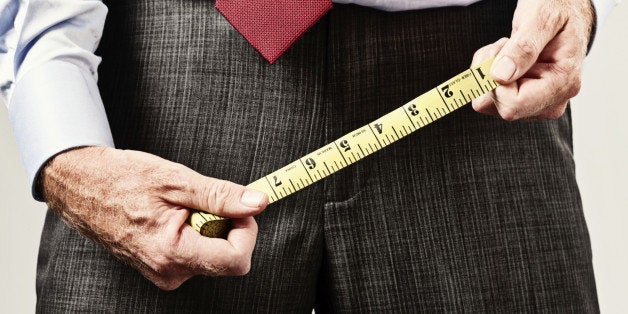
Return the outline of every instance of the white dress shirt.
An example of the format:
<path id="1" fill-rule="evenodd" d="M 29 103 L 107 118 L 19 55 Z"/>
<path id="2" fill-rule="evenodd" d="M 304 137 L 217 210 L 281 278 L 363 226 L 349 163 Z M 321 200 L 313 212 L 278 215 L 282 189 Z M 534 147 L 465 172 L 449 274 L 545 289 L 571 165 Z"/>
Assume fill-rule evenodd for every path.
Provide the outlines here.
<path id="1" fill-rule="evenodd" d="M 333 0 L 334 3 L 351 4 L 355 4 L 365 6 L 367 6 L 381 10 L 390 11 L 398 11 L 422 9 L 428 8 L 450 6 L 465 6 L 481 0 Z"/>
<path id="2" fill-rule="evenodd" d="M 50 157 L 74 147 L 93 145 L 115 147 L 97 85 L 97 68 L 101 59 L 93 54 L 98 45 L 103 30 L 107 9 L 102 2 L 94 0 L 0 0 L 0 95 L 6 103 L 18 146 L 36 199 L 42 200 L 37 193 L 34 183 L 40 169 Z M 352 3 L 389 11 L 409 10 L 456 5 L 464 6 L 481 0 L 335 0 L 336 3 Z M 597 13 L 599 26 L 619 0 L 593 0 Z"/>

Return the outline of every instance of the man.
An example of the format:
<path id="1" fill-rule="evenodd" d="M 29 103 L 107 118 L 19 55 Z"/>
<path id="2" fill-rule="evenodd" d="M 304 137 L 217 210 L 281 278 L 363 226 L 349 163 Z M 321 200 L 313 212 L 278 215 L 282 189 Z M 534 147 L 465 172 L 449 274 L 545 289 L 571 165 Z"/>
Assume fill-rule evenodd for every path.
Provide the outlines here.
<path id="1" fill-rule="evenodd" d="M 303 311 L 468 311 L 598 311 L 589 242 L 574 175 L 568 102 L 579 90 L 580 71 L 596 16 L 589 1 L 352 1 L 362 6 L 337 4 L 272 66 L 265 62 L 208 1 L 108 1 L 108 22 L 104 23 L 106 6 L 96 1 L 31 1 L 21 7 L 14 1 L 3 7 L 2 30 L 14 55 L 15 80 L 4 70 L 2 88 L 9 98 L 9 114 L 32 182 L 34 196 L 49 203 L 38 265 L 38 309 L 45 311 Z M 473 56 L 473 64 L 497 56 L 490 74 L 504 86 L 473 102 L 473 109 L 502 119 L 476 114 L 469 106 L 341 172 L 264 210 L 268 197 L 237 184 L 252 181 L 386 113 L 466 68 Z M 189 207 L 236 219 L 227 240 L 203 238 L 185 224 Z M 97 46 L 103 59 L 96 87 Z M 598 15 L 602 16 L 611 4 L 600 1 Z M 15 16 L 22 26 L 10 31 Z M 376 9 L 405 11 L 390 14 Z M 75 230 L 100 244 L 83 239 Z"/>

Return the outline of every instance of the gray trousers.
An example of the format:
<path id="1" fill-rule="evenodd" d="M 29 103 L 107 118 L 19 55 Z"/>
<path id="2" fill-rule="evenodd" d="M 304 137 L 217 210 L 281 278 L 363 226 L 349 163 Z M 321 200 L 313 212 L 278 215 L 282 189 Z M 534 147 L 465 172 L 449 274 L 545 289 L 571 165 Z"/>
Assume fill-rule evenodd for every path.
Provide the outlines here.
<path id="1" fill-rule="evenodd" d="M 38 309 L 42 312 L 78 311 L 101 312 L 306 312 L 423 312 L 598 312 L 589 239 L 574 173 L 570 112 L 554 122 L 509 122 L 475 113 L 468 105 L 437 122 L 315 185 L 272 205 L 257 218 L 260 232 L 249 276 L 225 278 L 195 277 L 173 292 L 160 291 L 137 272 L 108 254 L 105 250 L 71 230 L 54 213 L 47 216 L 40 249 L 37 280 Z M 516 1 L 486 0 L 466 8 L 447 8 L 389 14 L 363 7 L 338 5 L 275 64 L 270 67 L 206 0 L 122 0 L 108 2 L 110 10 L 99 54 L 103 56 L 99 82 L 117 147 L 145 151 L 186 165 L 205 175 L 247 184 L 394 109 L 468 67 L 475 50 L 508 34 Z"/>

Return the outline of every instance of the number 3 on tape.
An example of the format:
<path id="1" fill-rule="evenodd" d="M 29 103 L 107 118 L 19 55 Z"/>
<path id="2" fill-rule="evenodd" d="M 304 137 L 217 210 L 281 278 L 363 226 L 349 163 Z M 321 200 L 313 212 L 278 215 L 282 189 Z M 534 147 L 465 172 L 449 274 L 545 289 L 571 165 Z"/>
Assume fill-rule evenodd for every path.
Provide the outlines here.
<path id="1" fill-rule="evenodd" d="M 368 124 L 351 132 L 331 143 L 307 155 L 302 157 L 272 173 L 267 175 L 248 185 L 247 187 L 261 191 L 268 195 L 271 204 L 308 186 L 350 165 L 437 120 L 477 98 L 495 89 L 499 85 L 488 75 L 493 61 L 492 59 L 465 71 L 389 113 Z M 229 219 L 194 210 L 187 221 L 196 230 L 207 237 L 224 237 L 229 227 Z"/>

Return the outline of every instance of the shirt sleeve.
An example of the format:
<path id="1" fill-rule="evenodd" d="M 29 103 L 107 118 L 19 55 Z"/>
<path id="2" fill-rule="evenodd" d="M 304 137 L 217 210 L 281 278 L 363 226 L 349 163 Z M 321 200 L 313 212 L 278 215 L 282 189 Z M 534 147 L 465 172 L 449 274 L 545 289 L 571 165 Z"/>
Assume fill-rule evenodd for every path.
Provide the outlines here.
<path id="1" fill-rule="evenodd" d="M 107 11 L 106 5 L 96 0 L 0 0 L 0 95 L 6 102 L 10 118 L 35 199 L 42 200 L 35 181 L 43 165 L 53 156 L 63 151 L 79 146 L 114 146 L 106 115 L 97 86 L 97 70 L 100 60 L 94 53 L 101 37 Z M 613 7 L 620 0 L 593 0 L 597 16 L 597 26 L 602 25 Z M 388 10 L 408 10 L 408 0 L 397 0 L 402 5 L 381 7 Z M 381 1 L 372 0 L 368 5 L 375 6 Z M 450 0 L 461 2 L 471 3 L 475 0 Z M 355 2 L 351 0 L 339 0 L 335 2 Z"/>
<path id="2" fill-rule="evenodd" d="M 597 33 L 601 28 L 608 16 L 612 10 L 621 0 L 591 0 L 595 11 L 595 18 L 591 32 L 589 42 L 587 48 L 587 55 L 591 50 Z"/>
<path id="3" fill-rule="evenodd" d="M 621 0 L 592 0 L 593 5 L 596 11 L 597 19 L 596 24 L 599 28 L 606 20 L 608 16 L 612 10 Z"/>
<path id="4" fill-rule="evenodd" d="M 102 2 L 93 0 L 22 0 L 13 20 L 13 32 L 16 33 L 13 56 L 7 53 L 13 62 L 13 72 L 9 74 L 3 71 L 0 82 L 4 82 L 5 89 L 12 89 L 6 95 L 9 116 L 35 199 L 42 200 L 41 194 L 37 189 L 37 177 L 42 167 L 50 158 L 63 151 L 79 146 L 114 146 L 111 133 L 102 101 L 97 86 L 97 68 L 101 59 L 94 54 L 101 37 L 107 12 L 106 6 Z"/>
<path id="5" fill-rule="evenodd" d="M 351 4 L 366 6 L 385 11 L 400 11 L 424 9 L 437 7 L 456 6 L 466 6 L 481 0 L 423 0 L 419 1 L 415 0 L 333 0 L 334 3 Z"/>
<path id="6" fill-rule="evenodd" d="M 15 37 L 14 24 L 16 20 L 19 7 L 19 0 L 0 0 L 0 103 L 6 103 L 13 83 L 13 65 L 11 57 L 14 53 L 15 47 Z"/>

